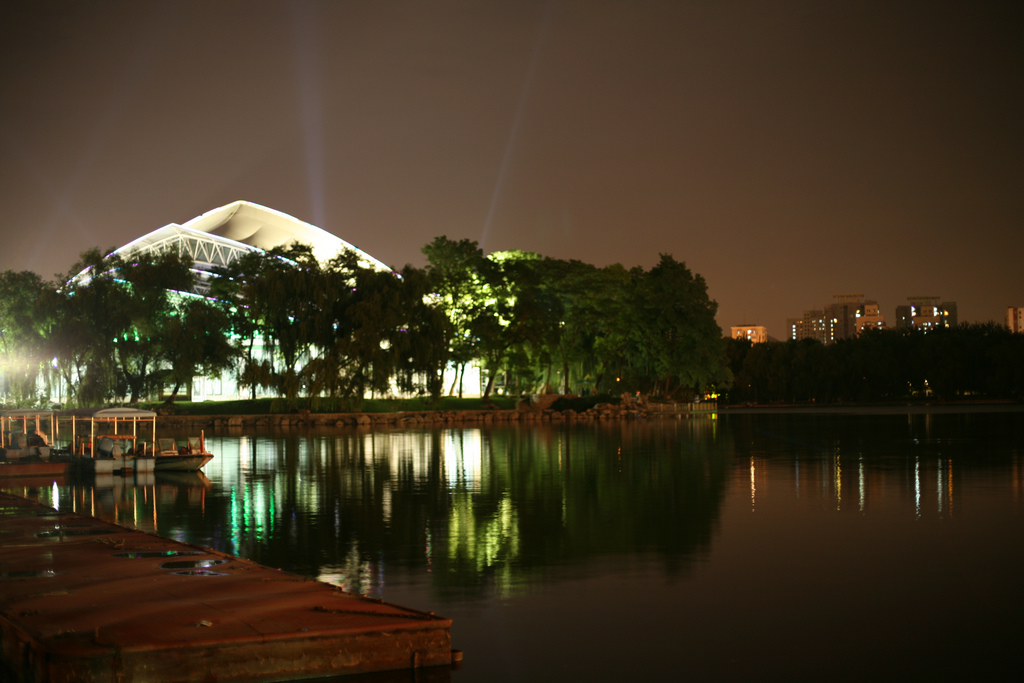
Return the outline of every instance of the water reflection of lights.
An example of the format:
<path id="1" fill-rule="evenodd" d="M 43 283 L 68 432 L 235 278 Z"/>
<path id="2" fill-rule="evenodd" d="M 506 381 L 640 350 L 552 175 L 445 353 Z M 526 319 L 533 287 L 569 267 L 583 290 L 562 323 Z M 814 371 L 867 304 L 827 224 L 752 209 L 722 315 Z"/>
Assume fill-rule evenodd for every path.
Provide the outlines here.
<path id="1" fill-rule="evenodd" d="M 461 485 L 476 490 L 481 476 L 483 447 L 481 431 L 477 429 L 469 430 L 450 430 L 445 434 L 443 450 L 445 470 L 449 484 L 453 488 Z"/>
<path id="2" fill-rule="evenodd" d="M 503 492 L 493 516 L 479 524 L 474 513 L 471 494 L 461 491 L 452 497 L 452 513 L 449 520 L 448 537 L 448 560 L 454 564 L 470 562 L 478 573 L 487 570 L 494 572 L 495 585 L 499 594 L 504 596 L 511 595 L 516 584 L 513 569 L 514 562 L 520 552 L 519 516 L 508 492 Z"/>
<path id="3" fill-rule="evenodd" d="M 750 484 L 751 506 L 752 511 L 756 511 L 756 470 L 754 457 L 751 455 L 750 462 Z"/>
<path id="4" fill-rule="evenodd" d="M 842 474 L 841 457 L 838 444 L 834 448 L 833 477 L 833 481 L 835 496 L 835 503 L 837 512 L 841 509 L 842 495 Z"/>
<path id="5" fill-rule="evenodd" d="M 60 512 L 60 498 L 59 489 L 55 480 L 52 485 L 51 495 L 52 499 L 52 506 L 56 511 Z"/>
<path id="6" fill-rule="evenodd" d="M 858 479 L 859 511 L 864 513 L 866 493 L 866 485 L 863 453 L 858 457 Z"/>
<path id="7" fill-rule="evenodd" d="M 376 563 L 363 559 L 357 543 L 353 542 L 342 564 L 325 564 L 320 567 L 317 580 L 336 586 L 349 593 L 355 593 L 366 596 L 379 597 L 383 595 L 384 583 L 384 568 L 381 562 Z"/>
<path id="8" fill-rule="evenodd" d="M 390 526 L 392 517 L 392 489 L 388 486 L 383 486 L 381 497 L 382 519 L 385 526 Z"/>
<path id="9" fill-rule="evenodd" d="M 914 472 L 914 495 L 915 517 L 920 519 L 921 515 L 921 485 L 920 462 L 919 457 L 915 457 Z"/>

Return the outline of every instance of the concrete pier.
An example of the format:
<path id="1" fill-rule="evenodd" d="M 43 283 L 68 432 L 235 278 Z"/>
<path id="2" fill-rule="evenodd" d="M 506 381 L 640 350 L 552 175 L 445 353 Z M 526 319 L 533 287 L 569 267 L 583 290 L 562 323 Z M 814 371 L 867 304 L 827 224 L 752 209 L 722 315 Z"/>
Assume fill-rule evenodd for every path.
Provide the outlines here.
<path id="1" fill-rule="evenodd" d="M 15 496 L 0 493 L 0 654 L 12 680 L 36 683 L 104 682 L 283 681 L 327 676 L 428 667 L 451 666 L 450 619 L 350 594 L 324 583 L 282 572 L 205 548 L 180 543 L 85 516 L 57 511 Z"/>

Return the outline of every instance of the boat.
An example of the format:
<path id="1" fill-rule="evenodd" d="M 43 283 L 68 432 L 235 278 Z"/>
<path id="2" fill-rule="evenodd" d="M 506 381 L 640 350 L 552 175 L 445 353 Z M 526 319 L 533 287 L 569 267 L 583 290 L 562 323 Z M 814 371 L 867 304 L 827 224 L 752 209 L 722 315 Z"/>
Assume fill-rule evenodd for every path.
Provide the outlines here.
<path id="1" fill-rule="evenodd" d="M 156 438 L 157 414 L 153 411 L 122 407 L 77 409 L 62 412 L 58 417 L 65 417 L 70 421 L 74 460 L 81 468 L 98 474 L 164 471 L 200 471 L 214 456 L 205 449 L 205 439 L 202 433 L 199 437 L 189 437 L 185 445 L 179 447 L 173 438 Z"/>
<path id="2" fill-rule="evenodd" d="M 23 409 L 0 412 L 0 480 L 12 477 L 61 477 L 66 474 L 70 458 L 67 450 L 54 447 L 50 435 L 56 434 L 56 420 L 54 410 Z"/>
<path id="3" fill-rule="evenodd" d="M 116 433 L 96 435 L 93 440 L 94 447 L 89 458 L 82 458 L 82 463 L 88 465 L 95 474 L 132 473 L 146 473 L 153 472 L 155 468 L 155 458 L 144 442 L 137 442 L 136 435 L 120 434 Z"/>
<path id="4" fill-rule="evenodd" d="M 204 437 L 201 432 L 201 437 L 189 437 L 184 445 L 179 447 L 175 440 L 170 438 L 159 438 L 159 449 L 156 455 L 156 470 L 162 472 L 199 472 L 214 456 L 206 450 Z"/>

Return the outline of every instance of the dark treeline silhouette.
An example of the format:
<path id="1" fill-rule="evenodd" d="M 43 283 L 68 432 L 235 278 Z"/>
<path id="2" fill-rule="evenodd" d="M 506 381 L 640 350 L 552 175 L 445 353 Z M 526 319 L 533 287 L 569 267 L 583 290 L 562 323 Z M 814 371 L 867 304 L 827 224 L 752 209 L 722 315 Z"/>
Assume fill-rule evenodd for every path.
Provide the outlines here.
<path id="1" fill-rule="evenodd" d="M 729 378 L 724 345 L 704 279 L 665 254 L 652 269 L 595 266 L 517 251 L 484 255 L 475 242 L 438 237 L 423 249 L 429 265 L 392 272 L 369 267 L 353 252 L 343 252 L 326 264 L 316 260 L 309 246 L 298 244 L 244 255 L 210 275 L 198 275 L 190 258 L 175 251 L 105 255 L 90 249 L 67 273 L 48 283 L 29 271 L 0 273 L 0 356 L 5 384 L 2 398 L 4 406 L 46 405 L 53 399 L 68 406 L 152 400 L 163 392 L 171 402 L 195 377 L 234 372 L 239 387 L 254 397 L 259 390 L 280 397 L 279 409 L 294 411 L 305 398 L 312 409 L 357 408 L 367 394 L 439 395 L 462 393 L 465 368 L 472 362 L 482 367 L 485 396 L 498 389 L 509 394 L 531 393 L 541 388 L 571 393 L 640 391 L 670 398 L 687 398 L 707 387 L 727 385 Z M 445 368 L 457 369 L 450 386 L 442 386 Z"/>
<path id="2" fill-rule="evenodd" d="M 1011 333 L 1004 325 L 972 324 L 926 332 L 911 330 L 870 330 L 858 337 L 828 345 L 812 340 L 752 344 L 744 340 L 728 340 L 728 355 L 734 381 L 728 395 L 731 403 L 816 402 L 820 403 L 880 401 L 930 397 L 946 400 L 969 398 L 1019 400 L 1024 398 L 1024 335 Z"/>

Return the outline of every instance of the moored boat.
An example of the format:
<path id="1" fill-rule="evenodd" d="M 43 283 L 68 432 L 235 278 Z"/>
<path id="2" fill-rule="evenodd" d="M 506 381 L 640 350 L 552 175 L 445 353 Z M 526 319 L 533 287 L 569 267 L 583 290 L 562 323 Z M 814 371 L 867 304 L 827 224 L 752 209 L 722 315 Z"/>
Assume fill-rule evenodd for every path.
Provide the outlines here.
<path id="1" fill-rule="evenodd" d="M 75 461 L 98 474 L 114 472 L 198 471 L 214 457 L 205 448 L 205 436 L 189 437 L 186 445 L 179 448 L 173 439 L 165 438 L 156 439 L 156 412 L 132 408 L 117 407 L 97 409 L 74 409 L 61 414 L 70 417 Z"/>
<path id="2" fill-rule="evenodd" d="M 81 463 L 87 465 L 86 469 L 90 469 L 97 474 L 130 473 L 144 473 L 153 472 L 155 467 L 155 458 L 151 450 L 147 448 L 145 442 L 138 442 L 135 435 L 113 433 L 97 435 L 93 440 L 92 458 L 81 458 Z"/>
<path id="3" fill-rule="evenodd" d="M 6 410 L 0 414 L 0 478 L 5 479 L 11 477 L 62 477 L 66 473 L 69 463 L 68 451 L 55 446 L 50 437 L 56 433 L 56 420 L 54 411 L 37 409 Z"/>
<path id="4" fill-rule="evenodd" d="M 204 437 L 201 432 L 201 437 L 189 437 L 185 445 L 179 447 L 174 439 L 166 438 L 159 439 L 159 449 L 156 455 L 156 470 L 161 472 L 170 471 L 189 471 L 193 472 L 200 471 L 214 456 L 206 450 Z"/>

